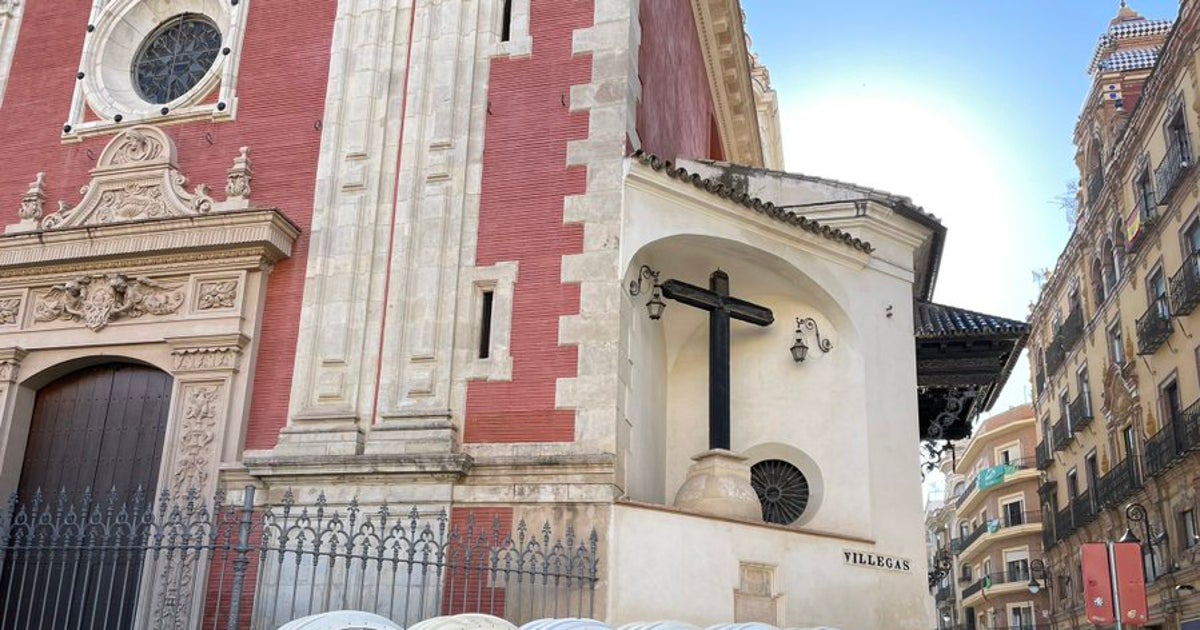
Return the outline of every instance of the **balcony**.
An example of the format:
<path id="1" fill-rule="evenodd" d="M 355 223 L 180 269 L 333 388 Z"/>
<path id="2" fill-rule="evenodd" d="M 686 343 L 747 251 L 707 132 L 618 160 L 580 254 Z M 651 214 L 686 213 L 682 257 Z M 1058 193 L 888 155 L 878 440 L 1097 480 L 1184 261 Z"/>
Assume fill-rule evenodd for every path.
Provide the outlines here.
<path id="1" fill-rule="evenodd" d="M 935 594 L 935 602 L 941 603 L 942 602 L 951 602 L 955 601 L 955 589 L 953 583 L 948 583 L 939 586 Z"/>
<path id="2" fill-rule="evenodd" d="M 1190 166 L 1191 161 L 1190 149 L 1179 142 L 1171 142 L 1166 155 L 1163 160 L 1155 170 L 1155 185 L 1158 192 L 1160 202 L 1166 202 L 1170 195 L 1181 180 L 1183 175 Z"/>
<path id="3" fill-rule="evenodd" d="M 957 496 L 955 502 L 956 508 L 961 507 L 966 500 L 976 488 L 977 482 L 977 477 L 971 480 L 962 493 Z"/>
<path id="4" fill-rule="evenodd" d="M 1180 453 L 1176 443 L 1175 428 L 1173 423 L 1168 423 L 1145 443 L 1145 461 L 1147 475 L 1153 478 L 1158 476 L 1164 472 L 1180 459 Z"/>
<path id="5" fill-rule="evenodd" d="M 1200 402 L 1199 400 L 1166 424 L 1145 443 L 1145 458 L 1146 474 L 1151 477 L 1157 477 L 1173 466 L 1190 452 L 1200 447 Z"/>
<path id="6" fill-rule="evenodd" d="M 1052 444 L 1054 452 L 1065 450 L 1071 436 L 1067 421 L 1063 420 L 1052 425 Z"/>
<path id="7" fill-rule="evenodd" d="M 983 535 L 987 530 L 987 525 L 981 525 L 965 537 L 958 539 L 959 543 L 954 553 L 960 554 Z"/>
<path id="8" fill-rule="evenodd" d="M 1072 309 L 1068 316 L 1064 321 L 1056 336 L 1056 340 L 1062 348 L 1065 353 L 1069 353 L 1083 337 L 1085 324 L 1083 316 L 1082 309 L 1077 307 Z"/>
<path id="9" fill-rule="evenodd" d="M 1068 507 L 1058 511 L 1055 515 L 1054 526 L 1055 540 L 1060 541 L 1064 540 L 1070 536 L 1075 530 L 1072 511 L 1069 505 Z"/>
<path id="10" fill-rule="evenodd" d="M 1069 405 L 1069 415 L 1072 433 L 1076 433 L 1085 428 L 1090 424 L 1093 418 L 1090 401 L 1086 392 L 1081 392 Z"/>
<path id="11" fill-rule="evenodd" d="M 1095 208 L 1105 183 L 1102 168 L 1096 168 L 1089 179 L 1087 186 L 1087 199 L 1088 207 Z"/>
<path id="12" fill-rule="evenodd" d="M 1076 497 L 1071 503 L 1071 507 L 1073 526 L 1076 529 L 1092 522 L 1095 516 L 1095 507 L 1092 498 L 1092 490 L 1089 489 Z"/>
<path id="13" fill-rule="evenodd" d="M 999 534 L 1009 529 L 1026 525 L 1038 524 L 1042 522 L 1042 516 L 1040 512 L 1030 511 L 1026 512 L 1007 513 L 1001 518 L 988 521 L 980 525 L 969 535 L 962 539 L 962 546 L 957 550 L 960 554 L 986 534 L 993 535 Z"/>
<path id="14" fill-rule="evenodd" d="M 1193 252 L 1184 262 L 1176 273 L 1170 279 L 1171 311 L 1176 316 L 1189 315 L 1200 303 L 1200 252 Z"/>
<path id="15" fill-rule="evenodd" d="M 1141 355 L 1150 355 L 1155 353 L 1167 340 L 1173 332 L 1169 309 L 1164 298 L 1159 298 L 1152 302 L 1143 315 L 1137 319 L 1136 326 L 1138 348 L 1137 352 Z"/>
<path id="16" fill-rule="evenodd" d="M 1135 459 L 1127 456 L 1123 461 L 1117 464 L 1105 475 L 1099 481 L 1097 499 L 1097 505 L 1102 506 L 1119 505 L 1141 488 L 1141 479 L 1137 469 Z"/>
<path id="17" fill-rule="evenodd" d="M 1047 441 L 1043 440 L 1042 442 L 1039 442 L 1036 448 L 1036 465 L 1038 470 L 1047 470 L 1054 462 L 1051 450 Z"/>
<path id="18" fill-rule="evenodd" d="M 1059 342 L 1057 334 L 1052 342 L 1047 345 L 1045 349 L 1044 356 L 1045 367 L 1048 374 L 1052 376 L 1061 368 L 1065 361 L 1066 357 L 1066 350 Z"/>
<path id="19" fill-rule="evenodd" d="M 962 596 L 963 602 L 982 591 L 1005 585 L 1017 585 L 1023 590 L 1030 581 L 1031 575 L 1028 567 L 1017 567 L 1005 571 L 995 572 L 984 575 L 963 590 Z"/>

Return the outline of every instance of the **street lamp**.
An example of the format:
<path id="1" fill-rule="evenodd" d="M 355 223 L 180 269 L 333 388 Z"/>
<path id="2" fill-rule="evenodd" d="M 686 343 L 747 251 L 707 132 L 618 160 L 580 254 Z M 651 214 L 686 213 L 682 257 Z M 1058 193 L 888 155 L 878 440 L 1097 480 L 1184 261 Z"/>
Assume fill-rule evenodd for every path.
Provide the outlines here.
<path id="1" fill-rule="evenodd" d="M 666 305 L 661 296 L 661 286 L 659 282 L 660 272 L 653 269 L 646 265 L 642 265 L 636 278 L 630 281 L 629 288 L 629 296 L 636 297 L 645 291 L 644 285 L 648 284 L 653 293 L 647 302 L 646 306 L 650 320 L 660 320 Z"/>
<path id="2" fill-rule="evenodd" d="M 1142 543 L 1132 530 L 1132 523 L 1141 522 L 1146 542 L 1144 546 L 1150 561 L 1149 566 L 1154 578 L 1158 578 L 1154 545 L 1165 541 L 1167 537 L 1165 530 L 1157 536 L 1153 535 L 1149 521 L 1146 508 L 1140 503 L 1134 502 L 1127 505 L 1125 509 L 1125 514 L 1129 524 L 1125 532 L 1118 541 L 1122 543 Z"/>
<path id="3" fill-rule="evenodd" d="M 1039 575 L 1045 582 L 1045 587 L 1048 591 L 1052 588 L 1051 583 L 1051 577 L 1042 559 L 1037 559 L 1030 562 L 1030 571 L 1031 577 L 1030 581 L 1027 585 L 1027 588 L 1031 594 L 1036 594 L 1041 590 L 1042 585 L 1038 580 Z"/>

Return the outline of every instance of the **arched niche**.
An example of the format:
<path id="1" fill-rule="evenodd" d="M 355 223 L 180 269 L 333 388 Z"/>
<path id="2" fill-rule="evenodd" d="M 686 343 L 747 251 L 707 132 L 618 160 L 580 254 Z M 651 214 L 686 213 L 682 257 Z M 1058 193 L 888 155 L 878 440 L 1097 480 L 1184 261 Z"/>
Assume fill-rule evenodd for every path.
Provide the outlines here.
<path id="1" fill-rule="evenodd" d="M 660 282 L 671 278 L 706 287 L 712 271 L 719 268 L 729 274 L 731 295 L 772 309 L 776 322 L 765 328 L 734 321 L 731 330 L 731 449 L 743 454 L 763 444 L 789 445 L 808 456 L 806 464 L 786 459 L 808 473 L 814 471 L 827 480 L 835 472 L 840 484 L 862 480 L 863 471 L 850 470 L 856 458 L 844 455 L 862 450 L 862 436 L 866 434 L 866 411 L 862 393 L 866 387 L 858 332 L 844 303 L 843 288 L 824 261 L 793 252 L 793 259 L 743 243 L 712 236 L 676 234 L 644 245 L 631 259 L 624 276 L 628 280 L 638 277 L 642 264 L 659 272 Z M 645 306 L 650 289 L 644 284 L 645 293 L 627 297 L 626 340 L 626 425 L 624 469 L 627 495 L 636 500 L 669 504 L 682 483 L 692 457 L 708 448 L 708 314 L 669 299 L 661 321 L 650 321 Z M 798 523 L 830 527 L 853 520 L 852 492 L 808 512 Z M 810 351 L 805 363 L 795 363 L 789 350 L 795 338 L 795 317 L 815 319 L 822 337 L 834 344 L 830 353 L 822 353 L 812 332 L 804 333 Z M 838 418 L 827 417 L 836 408 Z"/>

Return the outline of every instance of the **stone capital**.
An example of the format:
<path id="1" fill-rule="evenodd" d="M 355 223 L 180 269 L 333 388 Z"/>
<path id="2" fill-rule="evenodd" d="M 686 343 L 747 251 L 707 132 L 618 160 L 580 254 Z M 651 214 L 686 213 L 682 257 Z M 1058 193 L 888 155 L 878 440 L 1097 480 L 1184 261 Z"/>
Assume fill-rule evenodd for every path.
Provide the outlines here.
<path id="1" fill-rule="evenodd" d="M 13 383 L 17 381 L 20 363 L 26 356 L 28 352 L 22 348 L 16 347 L 8 347 L 6 348 L 0 348 L 0 383 Z"/>

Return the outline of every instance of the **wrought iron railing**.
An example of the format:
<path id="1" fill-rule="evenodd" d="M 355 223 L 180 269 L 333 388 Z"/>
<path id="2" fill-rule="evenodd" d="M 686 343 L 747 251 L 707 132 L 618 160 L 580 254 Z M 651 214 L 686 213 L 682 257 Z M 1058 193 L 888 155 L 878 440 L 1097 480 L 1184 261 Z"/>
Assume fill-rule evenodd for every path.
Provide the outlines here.
<path id="1" fill-rule="evenodd" d="M 1085 324 L 1081 308 L 1075 307 L 1070 312 L 1064 321 L 1056 336 L 1059 341 L 1059 345 L 1063 348 L 1064 352 L 1069 353 L 1082 338 Z"/>
<path id="2" fill-rule="evenodd" d="M 973 583 L 963 590 L 962 597 L 964 601 L 981 591 L 1003 584 L 1027 584 L 1031 578 L 1031 574 L 1027 566 L 1013 567 L 1007 570 L 989 573 L 981 576 Z"/>
<path id="3" fill-rule="evenodd" d="M 1102 168 L 1097 167 L 1093 172 L 1088 182 L 1087 189 L 1087 200 L 1088 206 L 1094 208 L 1097 204 L 1105 183 Z"/>
<path id="4" fill-rule="evenodd" d="M 955 601 L 955 589 L 953 583 L 940 584 L 935 594 L 935 602 Z"/>
<path id="5" fill-rule="evenodd" d="M 1074 524 L 1072 511 L 1069 505 L 1067 507 L 1058 511 L 1055 515 L 1054 521 L 1055 539 L 1059 541 L 1065 540 L 1074 532 L 1076 528 Z"/>
<path id="6" fill-rule="evenodd" d="M 1080 392 L 1076 397 L 1069 405 L 1069 414 L 1072 433 L 1076 433 L 1085 428 L 1091 423 L 1093 416 L 1091 405 L 1087 392 Z"/>
<path id="7" fill-rule="evenodd" d="M 986 526 L 977 526 L 971 533 L 964 537 L 959 539 L 960 543 L 959 549 L 955 552 L 960 554 L 968 548 L 984 534 L 987 530 Z"/>
<path id="8" fill-rule="evenodd" d="M 1064 419 L 1052 425 L 1052 429 L 1053 447 L 1054 451 L 1060 451 L 1066 449 L 1071 436 L 1070 429 L 1067 421 Z"/>
<path id="9" fill-rule="evenodd" d="M 1140 247 L 1147 228 L 1157 217 L 1156 207 L 1147 205 L 1147 200 L 1139 195 L 1134 207 L 1125 219 L 1125 227 L 1128 235 L 1127 246 L 1131 251 L 1135 251 Z"/>
<path id="10" fill-rule="evenodd" d="M 1067 351 L 1061 344 L 1057 335 L 1046 347 L 1044 353 L 1044 360 L 1047 373 L 1052 376 L 1057 373 L 1064 363 L 1066 358 Z"/>
<path id="11" fill-rule="evenodd" d="M 1035 374 L 1035 398 L 1040 398 L 1041 394 L 1045 390 L 1046 376 L 1044 369 L 1037 369 L 1042 366 L 1035 366 L 1036 373 Z"/>
<path id="12" fill-rule="evenodd" d="M 968 485 L 964 489 L 955 499 L 956 508 L 963 506 L 962 505 L 975 489 L 977 485 L 977 477 L 971 479 Z"/>
<path id="13" fill-rule="evenodd" d="M 1102 506 L 1118 505 L 1134 494 L 1142 486 L 1135 459 L 1131 456 L 1113 466 L 1109 472 L 1100 478 L 1098 488 L 1097 505 Z"/>
<path id="14" fill-rule="evenodd" d="M 1172 311 L 1176 316 L 1189 315 L 1200 303 L 1200 252 L 1192 252 L 1184 261 L 1178 270 L 1171 278 L 1170 284 L 1171 304 Z"/>
<path id="15" fill-rule="evenodd" d="M 1178 447 L 1175 432 L 1175 424 L 1170 422 L 1145 442 L 1145 460 L 1146 472 L 1149 477 L 1157 477 L 1173 465 L 1180 457 L 1180 451 Z"/>
<path id="16" fill-rule="evenodd" d="M 1044 440 L 1038 443 L 1036 449 L 1036 465 L 1039 470 L 1045 470 L 1051 466 L 1054 462 L 1049 444 L 1050 436 L 1046 436 Z"/>
<path id="17" fill-rule="evenodd" d="M 1136 322 L 1136 327 L 1138 346 L 1138 354 L 1143 355 L 1154 354 L 1167 340 L 1173 332 L 1173 328 L 1170 318 L 1170 312 L 1165 298 L 1161 297 L 1152 301 L 1148 308 Z"/>
<path id="18" fill-rule="evenodd" d="M 1042 513 L 1035 511 L 1004 513 L 1003 517 L 986 521 L 978 526 L 967 536 L 961 539 L 961 545 L 955 552 L 961 553 L 986 534 L 994 534 L 1006 529 L 1025 525 L 1042 523 Z"/>
<path id="19" fill-rule="evenodd" d="M 1081 493 L 1071 501 L 1071 506 L 1073 525 L 1076 529 L 1092 522 L 1095 516 L 1095 507 L 1092 495 L 1092 490 L 1090 489 Z"/>
<path id="20" fill-rule="evenodd" d="M 471 516 L 453 518 L 444 511 L 394 511 L 386 506 L 369 511 L 352 502 L 343 508 L 329 505 L 322 496 L 310 504 L 298 504 L 289 492 L 278 506 L 254 507 L 254 488 L 247 487 L 243 504 L 226 504 L 223 494 L 204 502 L 195 491 L 178 497 L 165 492 L 155 501 L 141 493 L 44 497 L 15 497 L 0 516 L 0 628 L 110 628 L 114 627 L 272 629 L 299 617 L 332 610 L 353 609 L 375 612 L 405 626 L 433 616 L 471 612 L 487 613 L 519 623 L 545 617 L 591 617 L 595 611 L 594 593 L 598 580 L 598 535 L 577 538 L 569 526 L 559 536 L 549 524 L 531 531 L 523 521 L 476 524 Z"/>
<path id="21" fill-rule="evenodd" d="M 1163 204 L 1168 200 L 1170 195 L 1181 180 L 1181 176 L 1191 165 L 1190 149 L 1182 146 L 1180 142 L 1170 142 L 1167 153 L 1163 160 L 1155 170 L 1155 183 L 1159 198 Z"/>

